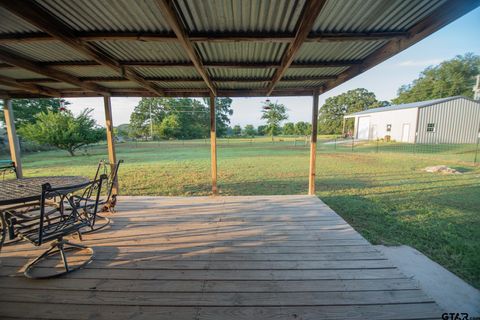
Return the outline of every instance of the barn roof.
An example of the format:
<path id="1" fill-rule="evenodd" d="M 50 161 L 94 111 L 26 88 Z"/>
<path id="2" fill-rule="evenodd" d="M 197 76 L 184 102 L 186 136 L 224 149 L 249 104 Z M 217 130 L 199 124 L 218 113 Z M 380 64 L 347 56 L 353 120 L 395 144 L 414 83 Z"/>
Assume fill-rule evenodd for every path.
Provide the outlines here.
<path id="1" fill-rule="evenodd" d="M 54 96 L 207 96 L 211 94 L 225 96 L 304 95 L 324 92 L 356 76 L 422 39 L 480 5 L 480 0 L 281 0 L 274 1 L 254 0 L 80 0 L 74 1 L 52 0 L 28 0 L 22 1 L 0 0 L 0 98 Z"/>
<path id="2" fill-rule="evenodd" d="M 392 105 L 384 107 L 374 108 L 354 113 L 348 115 L 346 118 L 362 115 L 380 112 L 392 111 L 399 110 L 426 107 L 437 104 L 453 100 L 461 99 L 465 99 L 474 102 L 478 103 L 480 106 L 480 102 L 471 99 L 463 96 L 452 96 L 454 97 L 449 97 L 417 102 L 402 104 L 396 105 Z"/>

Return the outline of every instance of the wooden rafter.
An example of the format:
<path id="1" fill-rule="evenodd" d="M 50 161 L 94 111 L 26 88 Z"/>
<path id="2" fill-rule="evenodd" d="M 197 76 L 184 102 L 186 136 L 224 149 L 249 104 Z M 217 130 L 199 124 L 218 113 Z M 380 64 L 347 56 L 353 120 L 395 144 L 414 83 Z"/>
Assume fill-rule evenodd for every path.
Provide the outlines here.
<path id="1" fill-rule="evenodd" d="M 209 89 L 164 89 L 164 97 L 209 97 L 211 93 Z M 265 89 L 237 89 L 233 90 L 225 89 L 218 89 L 218 96 L 227 97 L 261 97 L 265 95 Z M 141 88 L 125 88 L 121 89 L 111 89 L 111 97 L 155 97 L 156 95 L 151 92 Z M 276 96 L 310 96 L 319 89 L 316 88 L 284 88 L 274 90 L 272 94 Z M 102 95 L 95 92 L 89 92 L 79 89 L 69 89 L 67 90 L 61 90 L 62 97 L 97 97 Z M 14 98 L 34 98 L 39 96 L 37 95 L 22 91 L 10 91 L 3 96 L 5 97 Z"/>
<path id="2" fill-rule="evenodd" d="M 206 68 L 251 69 L 271 69 L 280 68 L 281 64 L 273 62 L 252 63 L 228 62 L 206 62 L 202 65 Z M 346 67 L 361 64 L 363 60 L 338 60 L 336 61 L 323 61 L 304 63 L 291 63 L 290 68 L 300 69 L 305 68 L 309 69 L 313 68 L 336 67 Z M 190 62 L 170 62 L 148 61 L 119 61 L 120 65 L 124 67 L 160 67 L 164 68 L 191 67 L 195 66 Z M 68 67 L 95 66 L 101 65 L 94 61 L 57 61 L 55 62 L 46 62 L 40 63 L 42 66 L 57 67 L 63 66 Z M 5 68 L 11 68 L 14 67 L 4 63 L 0 63 L 0 69 Z"/>
<path id="3" fill-rule="evenodd" d="M 197 71 L 204 80 L 213 95 L 217 96 L 215 87 L 208 74 L 206 69 L 203 64 L 199 56 L 195 50 L 192 43 L 188 37 L 185 29 L 176 13 L 171 1 L 165 0 L 157 0 L 156 2 L 161 10 L 162 14 L 170 26 L 177 37 L 180 44 L 186 51 L 193 64 Z"/>
<path id="4" fill-rule="evenodd" d="M 101 51 L 92 44 L 83 41 L 75 37 L 75 33 L 67 26 L 60 21 L 41 6 L 32 0 L 16 1 L 4 0 L 0 0 L 0 5 L 14 14 L 47 33 L 54 39 L 62 42 L 99 63 L 110 68 L 131 80 L 140 84 L 158 95 L 162 95 L 162 91 L 154 85 L 146 81 L 134 71 L 127 67 L 122 67 L 117 61 Z"/>
<path id="5" fill-rule="evenodd" d="M 267 96 L 271 95 L 276 85 L 284 75 L 286 71 L 292 63 L 296 54 L 305 41 L 312 29 L 316 19 L 324 6 L 327 0 L 310 0 L 312 1 L 307 1 L 303 10 L 294 40 L 289 45 L 282 58 L 280 68 L 277 69 L 267 89 Z"/>
<path id="6" fill-rule="evenodd" d="M 5 49 L 0 48 L 0 60 L 8 64 L 34 72 L 53 79 L 71 84 L 79 87 L 85 90 L 90 91 L 98 92 L 104 95 L 109 95 L 109 90 L 99 85 L 92 83 L 83 82 L 78 78 L 74 76 L 64 72 L 54 69 L 50 67 L 42 66 L 36 63 L 22 57 L 16 55 Z"/>
<path id="7" fill-rule="evenodd" d="M 267 77 L 235 78 L 229 78 L 219 77 L 210 79 L 214 82 L 237 83 L 264 82 L 269 82 L 271 79 Z M 194 83 L 203 82 L 204 80 L 200 78 L 190 78 L 186 77 L 178 78 L 152 77 L 145 77 L 144 80 L 151 82 L 185 82 Z M 314 81 L 331 80 L 336 79 L 336 76 L 296 76 L 282 79 L 282 81 L 295 81 L 299 82 L 304 81 Z M 130 81 L 129 79 L 120 77 L 81 77 L 80 80 L 86 82 L 121 82 Z M 58 82 L 57 80 L 48 78 L 28 78 L 26 79 L 21 79 L 15 80 L 21 84 L 28 84 L 47 83 Z"/>
<path id="8" fill-rule="evenodd" d="M 441 28 L 472 10 L 480 6 L 480 0 L 456 0 L 454 1 L 448 1 L 438 8 L 427 17 L 419 22 L 410 29 L 406 38 L 396 39 L 389 42 L 371 54 L 361 63 L 350 68 L 342 73 L 334 80 L 327 82 L 324 86 L 324 92 L 329 90 L 354 77 L 364 72 L 418 42 Z"/>
<path id="9" fill-rule="evenodd" d="M 279 43 L 291 42 L 295 39 L 295 35 L 291 34 L 279 34 L 275 33 L 257 34 L 242 33 L 238 34 L 226 33 L 199 33 L 187 35 L 191 42 L 256 42 Z M 130 32 L 78 32 L 72 35 L 80 41 L 116 41 L 120 40 L 125 41 L 162 42 L 179 42 L 175 34 L 144 33 Z M 372 32 L 310 33 L 304 42 L 334 42 L 380 40 L 387 40 L 405 38 L 408 34 L 405 32 Z M 56 40 L 47 33 L 37 32 L 31 33 L 13 33 L 0 35 L 0 43 L 22 43 L 46 41 Z"/>
<path id="10" fill-rule="evenodd" d="M 57 90 L 37 85 L 38 84 L 27 83 L 11 78 L 3 76 L 0 76 L 0 84 L 20 89 L 28 92 L 35 93 L 47 96 L 60 97 L 61 93 Z"/>

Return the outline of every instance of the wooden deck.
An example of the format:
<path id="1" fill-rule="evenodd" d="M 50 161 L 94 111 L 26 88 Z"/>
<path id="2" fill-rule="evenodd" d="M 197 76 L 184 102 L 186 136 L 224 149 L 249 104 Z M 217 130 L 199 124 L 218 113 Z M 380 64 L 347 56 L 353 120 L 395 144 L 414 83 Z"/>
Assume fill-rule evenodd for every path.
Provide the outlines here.
<path id="1" fill-rule="evenodd" d="M 442 313 L 438 306 L 341 218 L 316 197 L 302 196 L 258 196 L 254 197 L 181 198 L 151 197 L 126 197 L 121 200 L 112 227 L 101 232 L 85 236 L 84 242 L 94 247 L 97 257 L 87 268 L 55 280 L 28 280 L 17 273 L 27 260 L 40 252 L 26 242 L 4 247 L 0 257 L 0 318 L 83 319 L 347 319 L 420 319 L 439 318 Z"/>

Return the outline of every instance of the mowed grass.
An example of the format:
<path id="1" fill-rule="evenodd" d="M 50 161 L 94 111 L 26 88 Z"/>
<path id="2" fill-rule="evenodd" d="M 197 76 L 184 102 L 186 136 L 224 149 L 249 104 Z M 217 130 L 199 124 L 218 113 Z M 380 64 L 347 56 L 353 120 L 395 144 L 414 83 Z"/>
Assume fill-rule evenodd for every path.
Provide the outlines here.
<path id="1" fill-rule="evenodd" d="M 397 245 L 404 244 L 414 247 L 480 289 L 480 167 L 472 164 L 463 153 L 448 152 L 415 153 L 411 152 L 375 152 L 375 147 L 371 147 L 372 152 L 350 151 L 346 148 L 333 149 L 320 141 L 317 159 L 317 195 L 373 244 Z M 309 149 L 300 137 L 295 144 L 291 138 L 272 143 L 265 139 L 220 140 L 218 148 L 218 178 L 221 195 L 257 195 L 306 194 L 308 189 Z M 210 194 L 210 149 L 207 140 L 192 141 L 125 143 L 117 145 L 118 158 L 126 161 L 120 170 L 121 194 L 128 195 L 196 196 Z M 54 175 L 76 175 L 93 176 L 98 160 L 106 157 L 106 146 L 100 145 L 90 149 L 87 154 L 71 158 L 63 150 L 24 155 L 25 176 Z M 427 166 L 444 164 L 462 171 L 464 174 L 452 175 L 425 173 L 421 169 Z"/>

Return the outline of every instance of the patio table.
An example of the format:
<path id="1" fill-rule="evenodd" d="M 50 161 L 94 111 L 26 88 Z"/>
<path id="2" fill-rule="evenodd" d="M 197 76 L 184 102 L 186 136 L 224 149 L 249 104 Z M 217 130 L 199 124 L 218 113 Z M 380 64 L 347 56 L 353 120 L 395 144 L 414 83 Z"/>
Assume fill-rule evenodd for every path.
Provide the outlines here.
<path id="1" fill-rule="evenodd" d="M 80 176 L 44 176 L 42 177 L 25 178 L 0 181 L 0 230 L 1 234 L 0 245 L 0 250 L 4 240 L 6 232 L 5 228 L 6 223 L 4 213 L 7 210 L 17 208 L 23 205 L 39 203 L 42 191 L 42 185 L 48 183 L 53 187 L 57 187 L 82 184 L 88 182 L 88 178 Z"/>

